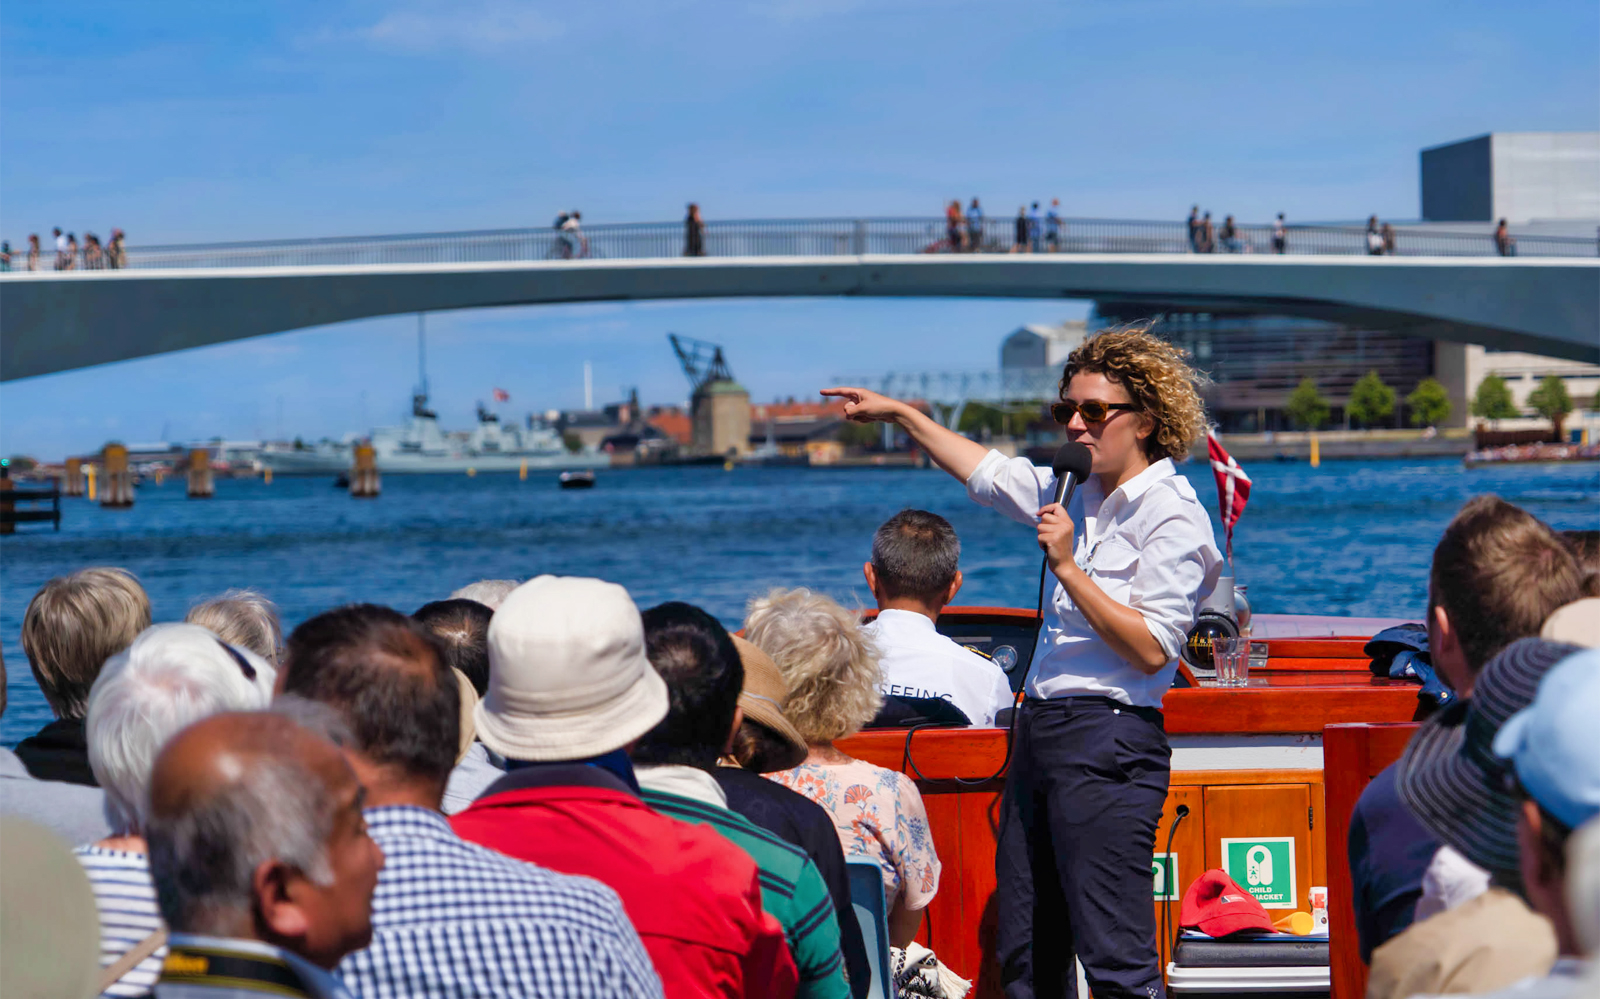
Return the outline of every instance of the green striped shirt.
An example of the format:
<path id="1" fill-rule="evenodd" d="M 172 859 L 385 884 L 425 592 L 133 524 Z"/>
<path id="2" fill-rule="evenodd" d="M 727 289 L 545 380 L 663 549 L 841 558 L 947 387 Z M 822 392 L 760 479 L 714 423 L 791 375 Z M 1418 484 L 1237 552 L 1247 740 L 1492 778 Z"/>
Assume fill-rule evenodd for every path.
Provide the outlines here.
<path id="1" fill-rule="evenodd" d="M 732 811 L 686 797 L 645 788 L 641 798 L 656 811 L 678 820 L 709 826 L 752 857 L 758 867 L 764 908 L 782 925 L 801 978 L 797 999 L 851 999 L 841 951 L 838 918 L 828 890 L 813 861 L 804 851 Z"/>

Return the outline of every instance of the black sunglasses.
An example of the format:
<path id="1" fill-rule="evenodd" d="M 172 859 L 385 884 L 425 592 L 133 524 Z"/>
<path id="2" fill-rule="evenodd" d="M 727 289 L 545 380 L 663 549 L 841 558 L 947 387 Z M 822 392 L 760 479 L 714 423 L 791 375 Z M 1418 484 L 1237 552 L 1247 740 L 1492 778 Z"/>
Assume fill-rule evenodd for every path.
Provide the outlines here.
<path id="1" fill-rule="evenodd" d="M 1089 400 L 1079 403 L 1071 400 L 1051 405 L 1051 413 L 1056 422 L 1064 426 L 1069 424 L 1074 414 L 1081 415 L 1087 424 L 1096 424 L 1105 422 L 1113 410 L 1132 410 L 1136 408 L 1133 404 L 1113 403 L 1106 403 L 1095 400 Z"/>
<path id="2" fill-rule="evenodd" d="M 257 671 L 237 649 L 220 639 L 217 639 L 219 646 L 236 662 L 245 678 L 250 681 L 255 681 L 257 677 Z"/>

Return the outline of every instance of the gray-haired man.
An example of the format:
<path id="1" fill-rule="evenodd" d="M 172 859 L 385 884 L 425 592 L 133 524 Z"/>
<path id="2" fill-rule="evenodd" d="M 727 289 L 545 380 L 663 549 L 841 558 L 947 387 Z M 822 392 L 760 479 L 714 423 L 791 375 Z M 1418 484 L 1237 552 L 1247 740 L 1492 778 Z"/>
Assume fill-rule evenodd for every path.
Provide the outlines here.
<path id="1" fill-rule="evenodd" d="M 1005 673 L 994 662 L 938 633 L 935 624 L 943 608 L 954 599 L 962 584 L 959 537 L 946 519 L 926 511 L 907 509 L 890 518 L 874 534 L 871 559 L 862 569 L 879 607 L 879 617 L 864 629 L 879 649 L 885 696 L 944 699 L 960 709 L 975 727 L 992 727 L 996 712 L 1015 701 Z"/>
<path id="2" fill-rule="evenodd" d="M 270 713 L 219 714 L 190 726 L 171 740 L 156 761 L 150 787 L 150 815 L 145 832 L 150 849 L 150 864 L 164 921 L 171 931 L 170 948 L 156 992 L 159 999 L 192 999 L 271 994 L 343 999 L 349 995 L 330 972 L 346 954 L 365 946 L 371 938 L 371 900 L 384 857 L 366 831 L 361 812 L 365 791 L 336 745 L 283 716 Z"/>

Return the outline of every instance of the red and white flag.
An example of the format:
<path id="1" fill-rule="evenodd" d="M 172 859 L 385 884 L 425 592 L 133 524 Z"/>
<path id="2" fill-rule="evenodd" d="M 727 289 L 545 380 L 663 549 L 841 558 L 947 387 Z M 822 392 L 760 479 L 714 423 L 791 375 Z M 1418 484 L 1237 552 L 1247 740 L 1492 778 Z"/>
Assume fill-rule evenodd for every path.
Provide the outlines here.
<path id="1" fill-rule="evenodd" d="M 1232 544 L 1233 530 L 1245 508 L 1251 488 L 1251 479 L 1222 446 L 1214 431 L 1208 429 L 1207 440 L 1209 457 L 1218 488 L 1221 519 L 1225 529 L 1227 558 L 1230 565 L 1232 561 Z"/>
<path id="2" fill-rule="evenodd" d="M 496 403 L 504 403 L 510 401 L 510 397 L 509 392 L 497 387 L 493 389 L 493 398 Z"/>

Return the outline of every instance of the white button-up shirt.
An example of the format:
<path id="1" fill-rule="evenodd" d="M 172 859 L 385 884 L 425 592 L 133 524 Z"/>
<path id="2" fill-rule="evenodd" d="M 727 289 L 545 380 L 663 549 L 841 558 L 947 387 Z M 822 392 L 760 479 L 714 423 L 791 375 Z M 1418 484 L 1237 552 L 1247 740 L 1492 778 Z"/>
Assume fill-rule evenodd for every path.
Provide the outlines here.
<path id="1" fill-rule="evenodd" d="M 921 613 L 887 608 L 863 629 L 879 650 L 883 694 L 920 698 L 944 698 L 962 711 L 974 727 L 993 727 L 995 712 L 1013 704 L 1013 695 L 1003 670 L 997 664 L 939 633 L 933 621 Z"/>
<path id="2" fill-rule="evenodd" d="M 1055 578 L 1026 685 L 1027 695 L 1040 698 L 1099 695 L 1130 705 L 1159 708 L 1177 668 L 1177 658 L 1201 601 L 1214 587 L 1223 567 L 1209 518 L 1190 483 L 1177 473 L 1172 460 L 1163 458 L 1105 497 L 1098 477 L 1092 475 L 1076 491 L 1067 511 L 1076 525 L 1074 559 L 1110 597 L 1137 610 L 1169 660 L 1165 668 L 1150 676 L 1125 661 L 1093 630 Z M 1037 511 L 1054 500 L 1055 479 L 1051 469 L 1036 467 L 1024 457 L 1010 458 L 991 450 L 966 481 L 970 498 L 1021 523 L 1037 525 Z"/>

